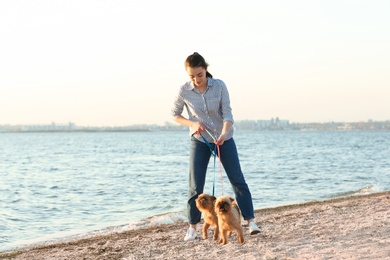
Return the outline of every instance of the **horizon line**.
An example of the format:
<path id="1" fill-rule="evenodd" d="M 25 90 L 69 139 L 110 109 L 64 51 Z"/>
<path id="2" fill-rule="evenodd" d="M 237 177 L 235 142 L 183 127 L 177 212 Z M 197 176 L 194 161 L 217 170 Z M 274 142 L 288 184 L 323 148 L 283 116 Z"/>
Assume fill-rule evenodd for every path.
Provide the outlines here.
<path id="1" fill-rule="evenodd" d="M 123 125 L 80 125 L 74 122 L 70 121 L 66 123 L 57 122 L 53 121 L 50 123 L 22 123 L 14 124 L 4 123 L 0 124 L 0 126 L 32 126 L 36 125 L 36 126 L 59 125 L 71 125 L 81 127 L 125 127 L 139 125 L 146 125 L 144 126 L 151 125 L 175 125 L 178 123 L 166 121 L 163 123 L 135 123 Z M 268 119 L 245 119 L 235 120 L 235 122 L 246 121 L 270 121 L 274 120 L 283 121 L 287 121 L 291 124 L 311 124 L 316 123 L 316 124 L 339 123 L 367 123 L 382 122 L 386 122 L 390 121 L 390 119 L 382 120 L 368 119 L 364 120 L 352 121 L 338 121 L 332 120 L 320 122 L 321 121 L 301 121 L 291 122 L 287 119 L 279 119 L 279 117 Z"/>

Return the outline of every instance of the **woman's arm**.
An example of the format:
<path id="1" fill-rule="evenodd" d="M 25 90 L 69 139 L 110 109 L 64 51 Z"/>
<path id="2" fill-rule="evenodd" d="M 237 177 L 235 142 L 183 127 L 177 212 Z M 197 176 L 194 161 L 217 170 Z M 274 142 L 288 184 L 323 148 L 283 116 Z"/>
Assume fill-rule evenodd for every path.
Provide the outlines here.
<path id="1" fill-rule="evenodd" d="M 193 132 L 202 131 L 206 129 L 204 124 L 203 124 L 199 122 L 195 122 L 183 117 L 184 116 L 179 115 L 178 116 L 174 116 L 173 119 L 176 122 L 182 125 L 190 127 L 192 131 L 190 132 Z"/>

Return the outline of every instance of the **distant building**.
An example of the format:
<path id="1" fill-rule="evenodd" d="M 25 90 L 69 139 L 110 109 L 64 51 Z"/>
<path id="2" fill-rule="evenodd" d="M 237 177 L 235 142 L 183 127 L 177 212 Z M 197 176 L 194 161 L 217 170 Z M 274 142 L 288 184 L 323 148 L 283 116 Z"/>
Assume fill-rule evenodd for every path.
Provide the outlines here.
<path id="1" fill-rule="evenodd" d="M 286 130 L 290 128 L 289 121 L 287 120 L 280 120 L 277 116 L 275 119 L 273 118 L 269 120 L 248 120 L 236 121 L 235 123 L 235 127 L 239 130 L 250 130 L 254 131 L 267 130 Z"/>

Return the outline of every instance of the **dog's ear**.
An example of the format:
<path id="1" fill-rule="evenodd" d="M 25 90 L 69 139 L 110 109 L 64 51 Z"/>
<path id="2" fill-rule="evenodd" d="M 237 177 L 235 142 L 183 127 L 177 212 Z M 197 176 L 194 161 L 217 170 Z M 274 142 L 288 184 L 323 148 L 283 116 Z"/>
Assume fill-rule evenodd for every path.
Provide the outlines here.
<path id="1" fill-rule="evenodd" d="M 233 202 L 236 200 L 232 197 L 229 197 L 230 201 Z"/>

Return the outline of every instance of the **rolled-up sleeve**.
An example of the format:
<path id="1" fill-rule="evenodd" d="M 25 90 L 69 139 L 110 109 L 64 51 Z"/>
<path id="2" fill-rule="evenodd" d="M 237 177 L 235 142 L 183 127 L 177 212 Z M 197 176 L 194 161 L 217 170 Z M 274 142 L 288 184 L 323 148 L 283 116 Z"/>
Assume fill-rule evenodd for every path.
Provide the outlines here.
<path id="1" fill-rule="evenodd" d="M 234 123 L 233 118 L 232 109 L 231 109 L 229 93 L 225 84 L 223 81 L 219 80 L 219 81 L 221 88 L 221 110 L 223 121 L 230 121 L 233 123 Z"/>
<path id="2" fill-rule="evenodd" d="M 171 110 L 171 114 L 173 117 L 180 116 L 182 114 L 184 107 L 185 103 L 183 98 L 181 94 L 181 89 L 176 96 L 174 100 L 172 109 Z"/>

